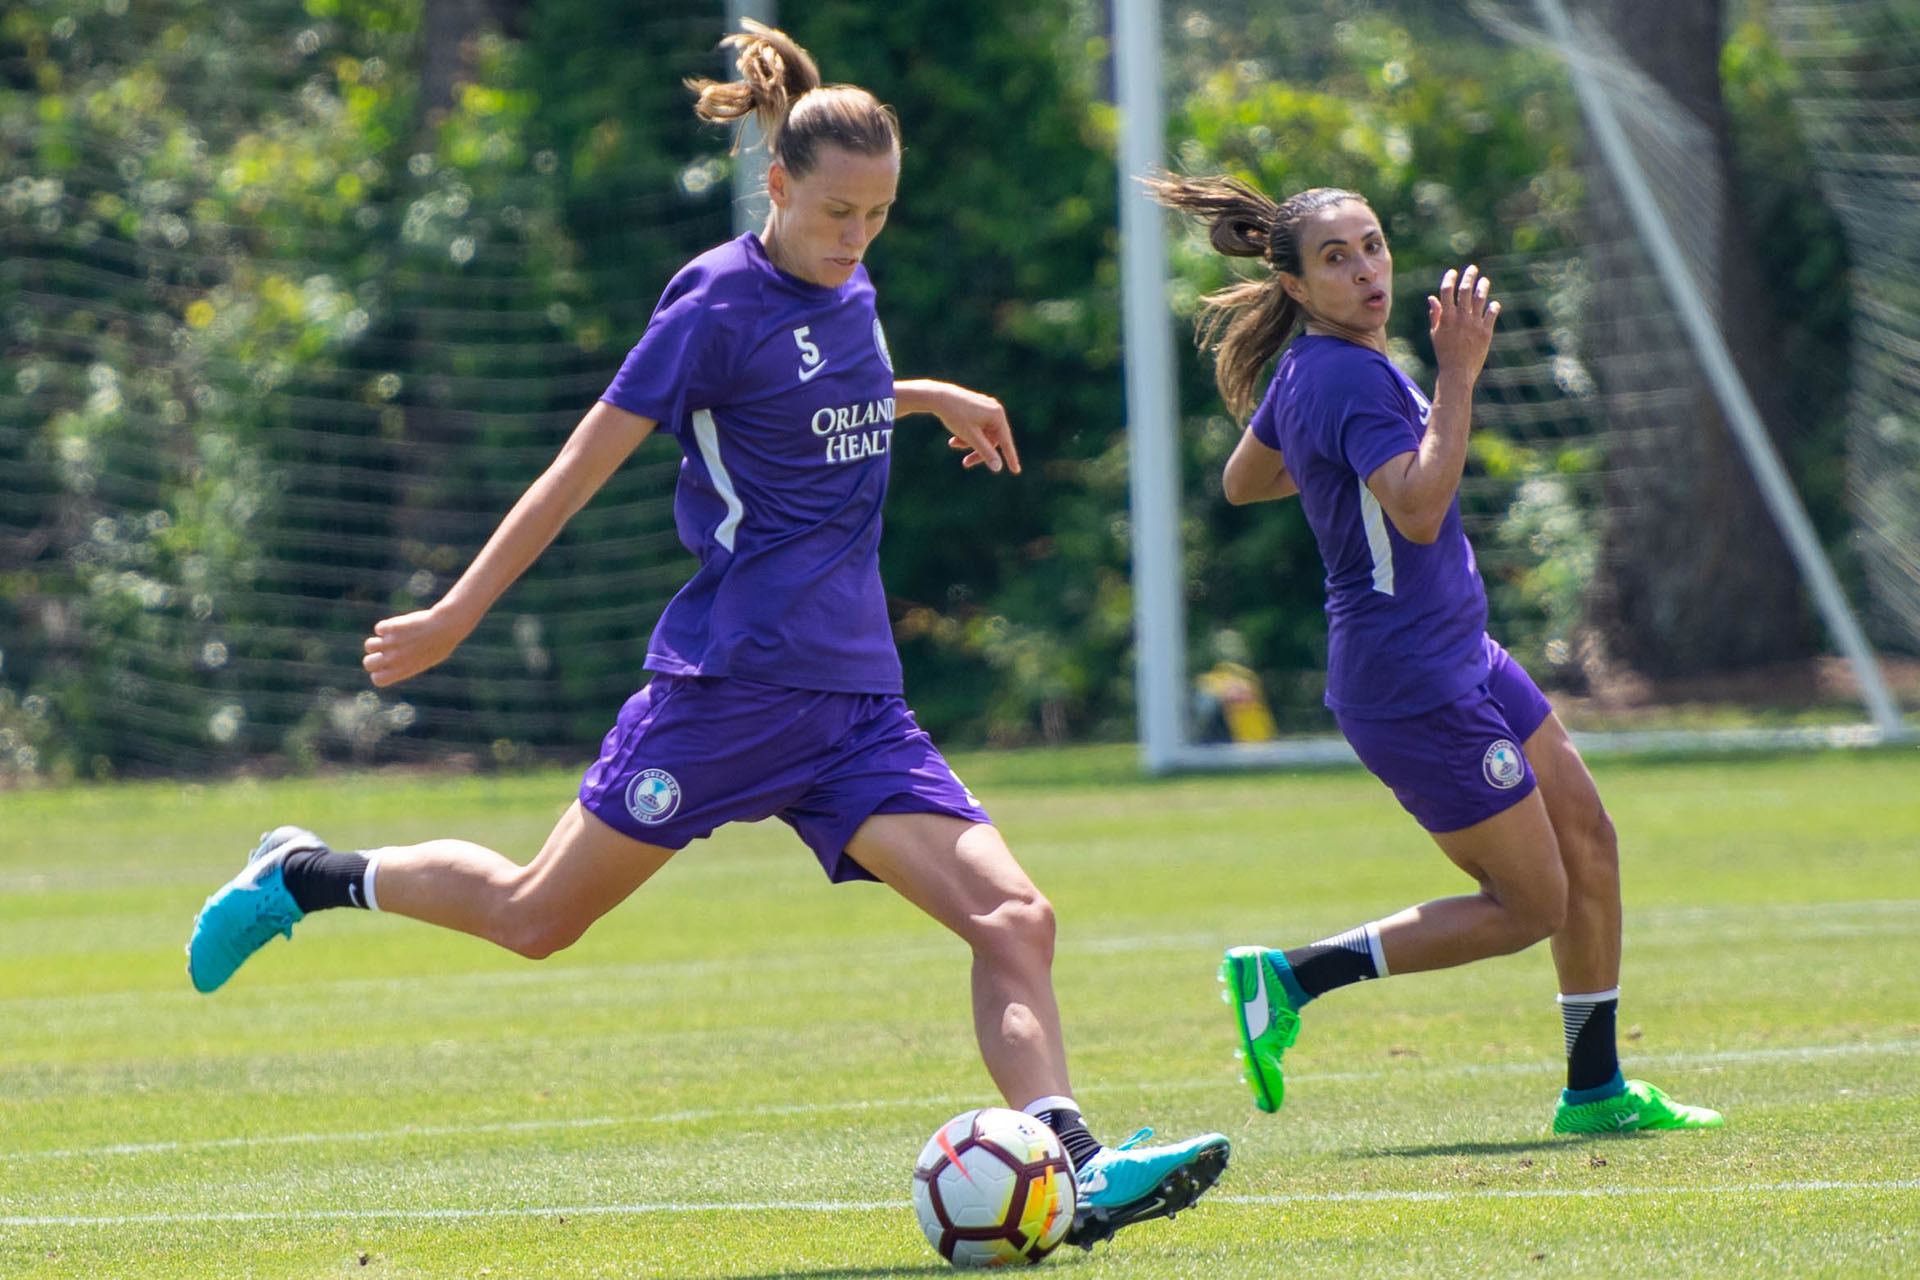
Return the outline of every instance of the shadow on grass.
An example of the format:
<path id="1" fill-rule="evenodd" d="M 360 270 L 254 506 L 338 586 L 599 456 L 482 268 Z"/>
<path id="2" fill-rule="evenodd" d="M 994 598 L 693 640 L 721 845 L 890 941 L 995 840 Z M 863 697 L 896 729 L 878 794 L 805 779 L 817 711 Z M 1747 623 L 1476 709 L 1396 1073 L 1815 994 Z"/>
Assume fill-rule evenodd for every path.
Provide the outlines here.
<path id="1" fill-rule="evenodd" d="M 1602 1135 L 1565 1135 L 1546 1138 L 1517 1140 L 1509 1142 L 1470 1142 L 1403 1147 L 1381 1147 L 1342 1152 L 1342 1159 L 1359 1160 L 1386 1158 L 1418 1158 L 1444 1156 L 1493 1156 L 1525 1152 L 1579 1149 L 1603 1140 L 1609 1142 L 1633 1139 L 1643 1135 L 1629 1134 L 1606 1134 Z"/>

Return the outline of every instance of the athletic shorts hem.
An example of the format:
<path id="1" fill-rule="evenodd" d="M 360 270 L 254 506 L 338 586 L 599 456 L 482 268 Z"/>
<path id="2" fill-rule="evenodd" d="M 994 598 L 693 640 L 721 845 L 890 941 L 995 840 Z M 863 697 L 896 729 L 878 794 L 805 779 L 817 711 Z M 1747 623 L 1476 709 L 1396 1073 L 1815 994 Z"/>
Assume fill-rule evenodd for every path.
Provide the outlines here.
<path id="1" fill-rule="evenodd" d="M 803 839 L 831 881 L 875 878 L 844 854 L 847 842 L 865 819 L 882 812 L 938 812 L 977 822 L 990 821 L 898 696 L 807 690 L 740 679 L 659 675 L 627 702 L 582 781 L 578 801 L 603 822 L 632 839 L 677 851 L 730 823 L 778 816 Z"/>
<path id="2" fill-rule="evenodd" d="M 782 816 L 814 853 L 831 882 L 838 884 L 855 881 L 880 882 L 876 877 L 846 851 L 856 831 L 870 818 L 886 814 L 930 813 L 953 817 L 978 824 L 993 825 L 990 816 L 979 806 L 944 801 L 903 790 L 880 799 L 856 818 L 849 812 L 830 824 L 805 825 L 794 819 Z"/>
<path id="3" fill-rule="evenodd" d="M 1475 813 L 1476 809 L 1463 809 L 1443 820 L 1449 825 L 1441 826 L 1430 825 L 1416 813 L 1412 813 L 1424 830 L 1434 835 L 1444 835 L 1467 829 L 1505 813 L 1538 790 L 1537 781 L 1530 778 L 1525 786 L 1504 794 L 1495 801 L 1485 806 L 1479 806 L 1478 816 L 1471 817 L 1464 821 L 1459 820 L 1461 814 Z"/>

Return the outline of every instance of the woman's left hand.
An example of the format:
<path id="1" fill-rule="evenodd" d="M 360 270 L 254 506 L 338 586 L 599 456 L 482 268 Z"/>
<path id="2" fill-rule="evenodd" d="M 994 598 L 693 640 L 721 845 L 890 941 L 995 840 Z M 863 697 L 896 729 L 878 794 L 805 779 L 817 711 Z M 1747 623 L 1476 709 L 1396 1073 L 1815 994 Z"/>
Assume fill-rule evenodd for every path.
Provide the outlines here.
<path id="1" fill-rule="evenodd" d="M 928 412 L 937 416 L 950 434 L 949 447 L 966 451 L 961 463 L 967 468 L 984 465 L 994 473 L 1008 468 L 1017 475 L 1022 469 L 1004 407 L 993 397 L 954 384 L 926 379 L 895 381 L 896 417 Z"/>
<path id="2" fill-rule="evenodd" d="M 1005 468 L 1016 474 L 1020 473 L 1021 465 L 1009 422 L 1003 406 L 996 398 L 962 387 L 950 385 L 943 396 L 929 407 L 950 433 L 949 448 L 966 451 L 962 459 L 963 468 L 985 465 L 990 471 L 998 472 Z"/>

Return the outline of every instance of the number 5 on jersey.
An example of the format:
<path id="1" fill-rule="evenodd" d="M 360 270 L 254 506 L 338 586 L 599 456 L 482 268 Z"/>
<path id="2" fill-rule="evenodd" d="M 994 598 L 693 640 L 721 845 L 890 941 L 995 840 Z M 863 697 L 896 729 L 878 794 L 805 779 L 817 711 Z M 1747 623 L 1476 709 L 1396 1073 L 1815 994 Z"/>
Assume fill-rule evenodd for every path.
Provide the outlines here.
<path id="1" fill-rule="evenodd" d="M 818 347 L 807 338 L 812 326 L 802 326 L 792 331 L 792 335 L 799 350 L 801 362 L 798 371 L 798 376 L 801 382 L 807 382 L 826 365 Z"/>

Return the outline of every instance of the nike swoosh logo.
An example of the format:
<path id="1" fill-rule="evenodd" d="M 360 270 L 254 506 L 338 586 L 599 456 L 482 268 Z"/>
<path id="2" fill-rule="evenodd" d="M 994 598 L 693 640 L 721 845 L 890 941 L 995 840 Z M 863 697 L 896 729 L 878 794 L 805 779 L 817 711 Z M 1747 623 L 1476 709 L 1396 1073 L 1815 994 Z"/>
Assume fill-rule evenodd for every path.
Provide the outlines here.
<path id="1" fill-rule="evenodd" d="M 1103 1170 L 1090 1170 L 1087 1176 L 1079 1181 L 1078 1192 L 1082 1194 L 1089 1194 L 1104 1190 L 1108 1183 L 1108 1179 Z"/>
<path id="2" fill-rule="evenodd" d="M 1270 1021 L 1270 1008 L 1266 982 L 1266 965 L 1264 960 L 1256 959 L 1257 988 L 1253 998 L 1244 1002 L 1243 1013 L 1250 1037 L 1256 1038 L 1266 1030 Z"/>
<path id="3" fill-rule="evenodd" d="M 1616 1121 L 1616 1127 L 1623 1130 L 1632 1124 L 1637 1123 L 1640 1119 L 1640 1113 L 1636 1111 L 1618 1117 Z"/>
<path id="4" fill-rule="evenodd" d="M 961 1159 L 957 1151 L 948 1139 L 944 1128 L 936 1135 L 940 1146 L 951 1164 L 960 1171 L 964 1179 L 970 1183 L 974 1182 L 968 1169 Z"/>
<path id="5" fill-rule="evenodd" d="M 810 368 L 801 367 L 798 372 L 799 380 L 804 384 L 827 367 L 828 362 L 823 360 Z"/>

